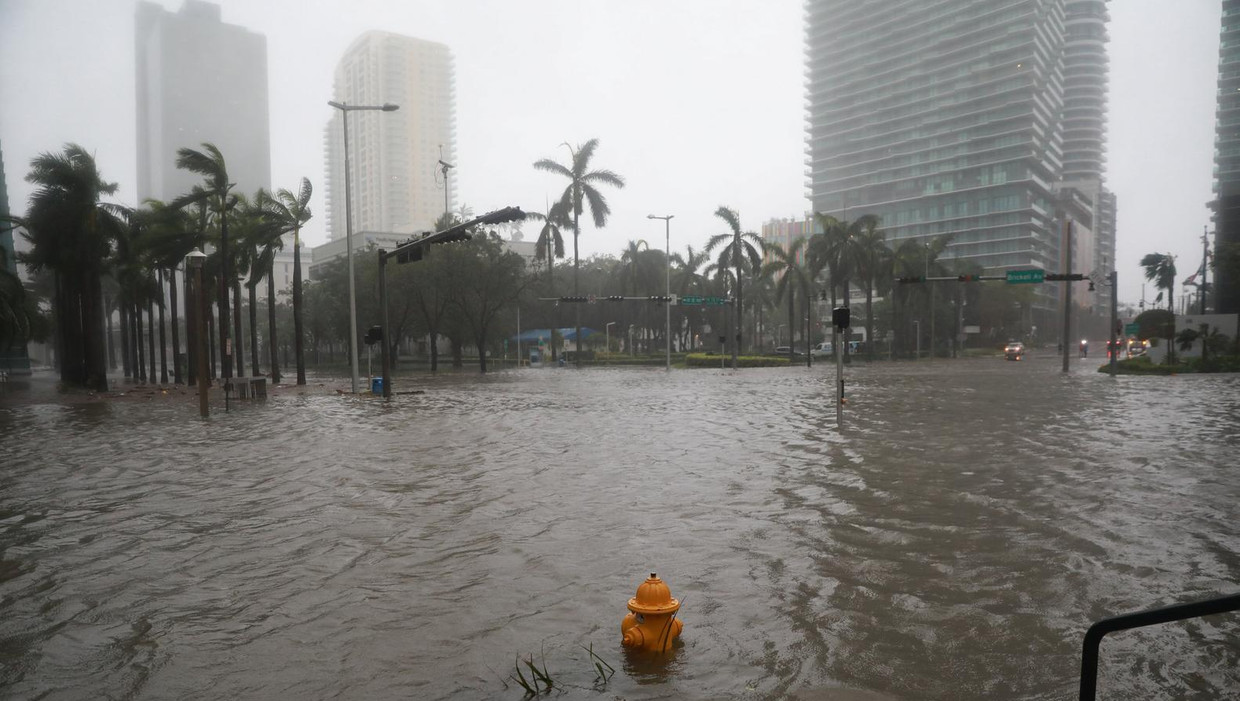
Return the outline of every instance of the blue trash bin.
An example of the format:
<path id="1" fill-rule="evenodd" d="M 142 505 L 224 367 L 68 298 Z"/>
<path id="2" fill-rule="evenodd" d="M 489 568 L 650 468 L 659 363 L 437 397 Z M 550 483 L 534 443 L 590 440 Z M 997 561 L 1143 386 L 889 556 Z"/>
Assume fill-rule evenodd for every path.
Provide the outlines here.
<path id="1" fill-rule="evenodd" d="M 374 377 L 371 381 L 371 390 L 372 394 L 379 395 L 383 393 L 383 377 Z"/>

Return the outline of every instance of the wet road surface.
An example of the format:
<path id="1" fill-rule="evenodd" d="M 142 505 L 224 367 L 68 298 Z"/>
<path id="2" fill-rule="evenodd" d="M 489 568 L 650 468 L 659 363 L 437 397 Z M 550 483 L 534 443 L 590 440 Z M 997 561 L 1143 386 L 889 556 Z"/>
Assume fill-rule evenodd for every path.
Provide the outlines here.
<path id="1" fill-rule="evenodd" d="M 1061 376 L 1057 360 L 1036 357 L 1020 364 L 991 359 L 850 366 L 844 430 L 835 427 L 831 365 L 745 371 L 634 369 L 539 370 L 407 379 L 397 387 L 426 389 L 390 402 L 335 396 L 280 396 L 202 421 L 186 402 L 0 405 L 0 697 L 61 699 L 522 698 L 511 676 L 516 657 L 534 655 L 569 698 L 1074 699 L 1082 635 L 1097 617 L 1240 591 L 1240 431 L 1240 376 L 1106 377 L 1083 365 Z M 1240 694 L 1240 617 L 1232 615 L 1107 636 L 1102 648 L 1100 698 L 1218 698 Z M 618 642 L 625 602 L 652 570 L 682 599 L 683 646 L 661 660 L 624 653 Z M 604 689 L 596 687 L 587 645 L 618 669 Z"/>

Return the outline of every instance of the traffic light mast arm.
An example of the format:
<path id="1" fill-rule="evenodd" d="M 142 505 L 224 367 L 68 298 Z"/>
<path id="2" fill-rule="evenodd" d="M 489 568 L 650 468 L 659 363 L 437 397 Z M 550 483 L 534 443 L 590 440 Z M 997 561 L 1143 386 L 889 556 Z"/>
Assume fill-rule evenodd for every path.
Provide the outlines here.
<path id="1" fill-rule="evenodd" d="M 466 240 L 470 239 L 469 229 L 479 224 L 493 224 L 524 219 L 525 213 L 518 207 L 507 207 L 502 209 L 490 212 L 467 222 L 457 224 L 446 229 L 420 238 L 407 241 L 399 245 L 392 251 L 382 253 L 387 258 L 394 257 L 403 251 L 409 250 L 415 247 L 446 243 L 455 241 Z"/>

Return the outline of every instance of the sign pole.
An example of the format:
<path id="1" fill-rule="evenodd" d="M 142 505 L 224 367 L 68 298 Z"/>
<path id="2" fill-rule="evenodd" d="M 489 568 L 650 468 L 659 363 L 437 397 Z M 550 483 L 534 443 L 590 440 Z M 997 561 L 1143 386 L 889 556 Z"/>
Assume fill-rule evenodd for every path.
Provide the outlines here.
<path id="1" fill-rule="evenodd" d="M 1111 278 L 1111 377 L 1115 377 L 1116 365 L 1120 356 L 1120 347 L 1121 341 L 1115 340 L 1120 328 L 1120 292 L 1118 292 L 1118 273 L 1111 269 L 1111 274 L 1106 276 Z"/>
<path id="2" fill-rule="evenodd" d="M 1062 372 L 1067 373 L 1069 369 L 1071 346 L 1071 324 L 1072 280 L 1065 280 L 1062 336 L 1063 340 Z M 1072 220 L 1066 220 L 1064 226 L 1065 269 L 1063 274 L 1068 275 L 1072 269 L 1073 258 L 1072 253 Z"/>

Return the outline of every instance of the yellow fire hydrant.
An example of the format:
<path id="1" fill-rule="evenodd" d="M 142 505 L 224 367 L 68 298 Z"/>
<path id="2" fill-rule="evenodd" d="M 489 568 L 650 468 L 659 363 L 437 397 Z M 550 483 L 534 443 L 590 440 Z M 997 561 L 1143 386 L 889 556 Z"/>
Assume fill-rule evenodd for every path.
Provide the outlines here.
<path id="1" fill-rule="evenodd" d="M 683 622 L 675 618 L 675 614 L 680 607 L 680 602 L 671 596 L 670 588 L 654 572 L 639 586 L 635 596 L 626 604 L 630 612 L 621 623 L 622 641 L 623 646 L 658 652 L 670 650 L 673 642 L 679 635 L 683 627 Z"/>

